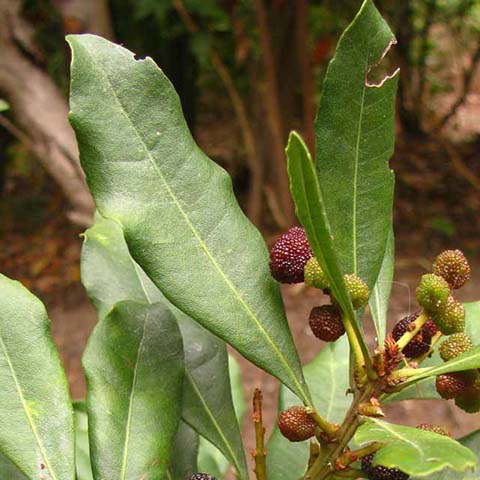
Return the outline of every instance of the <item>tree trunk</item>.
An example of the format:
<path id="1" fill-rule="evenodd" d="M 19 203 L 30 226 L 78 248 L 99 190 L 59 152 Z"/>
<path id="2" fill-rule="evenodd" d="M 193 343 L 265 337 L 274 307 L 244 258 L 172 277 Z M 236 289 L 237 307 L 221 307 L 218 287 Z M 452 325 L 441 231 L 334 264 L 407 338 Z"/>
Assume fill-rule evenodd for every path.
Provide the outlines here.
<path id="1" fill-rule="evenodd" d="M 0 0 L 0 62 L 0 93 L 10 104 L 16 128 L 23 133 L 22 141 L 27 138 L 30 147 L 41 163 L 62 189 L 71 207 L 68 216 L 72 222 L 85 226 L 91 224 L 94 207 L 93 201 L 86 185 L 84 175 L 80 167 L 78 149 L 74 133 L 67 120 L 68 108 L 65 98 L 47 74 L 35 64 L 35 48 L 31 40 L 33 32 L 31 27 L 20 15 L 20 0 Z"/>

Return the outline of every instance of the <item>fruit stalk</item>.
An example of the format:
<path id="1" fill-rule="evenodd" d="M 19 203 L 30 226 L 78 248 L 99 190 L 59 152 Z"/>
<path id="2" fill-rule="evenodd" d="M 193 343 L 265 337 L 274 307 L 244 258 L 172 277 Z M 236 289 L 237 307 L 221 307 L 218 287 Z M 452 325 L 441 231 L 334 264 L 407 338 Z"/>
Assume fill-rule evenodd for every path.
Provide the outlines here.
<path id="1" fill-rule="evenodd" d="M 256 448 L 253 454 L 255 465 L 255 472 L 257 480 L 267 480 L 266 469 L 266 452 L 264 442 L 265 429 L 263 425 L 262 410 L 262 395 L 261 390 L 257 388 L 254 392 L 253 399 L 253 419 L 255 431 Z"/>
<path id="2" fill-rule="evenodd" d="M 405 347 L 417 334 L 421 329 L 428 319 L 428 316 L 423 311 L 414 322 L 411 323 L 415 325 L 415 327 L 413 330 L 409 331 L 402 336 L 397 342 L 400 351 L 402 351 Z"/>
<path id="3" fill-rule="evenodd" d="M 330 440 L 334 440 L 338 434 L 339 427 L 337 424 L 333 424 L 329 422 L 320 415 L 314 408 L 310 407 L 306 407 L 306 411 L 310 417 L 314 420 L 320 429 L 327 435 Z"/>

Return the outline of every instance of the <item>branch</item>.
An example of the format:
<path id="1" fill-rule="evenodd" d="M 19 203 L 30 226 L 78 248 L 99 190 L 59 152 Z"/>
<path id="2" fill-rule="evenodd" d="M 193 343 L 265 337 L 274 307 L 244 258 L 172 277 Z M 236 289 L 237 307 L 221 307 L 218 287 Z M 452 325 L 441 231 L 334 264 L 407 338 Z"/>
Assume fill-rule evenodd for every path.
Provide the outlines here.
<path id="1" fill-rule="evenodd" d="M 264 442 L 265 428 L 263 427 L 262 410 L 262 395 L 261 390 L 257 388 L 254 392 L 253 401 L 253 419 L 255 431 L 256 448 L 253 453 L 253 457 L 255 462 L 255 472 L 257 480 L 266 480 L 266 452 Z"/>
<path id="2" fill-rule="evenodd" d="M 447 123 L 457 112 L 459 108 L 463 105 L 473 85 L 475 76 L 474 74 L 480 61 L 480 42 L 479 42 L 474 53 L 472 57 L 470 68 L 465 71 L 464 72 L 461 93 L 457 99 L 451 107 L 448 113 L 440 120 L 438 124 L 435 128 L 435 132 L 441 130 Z"/>

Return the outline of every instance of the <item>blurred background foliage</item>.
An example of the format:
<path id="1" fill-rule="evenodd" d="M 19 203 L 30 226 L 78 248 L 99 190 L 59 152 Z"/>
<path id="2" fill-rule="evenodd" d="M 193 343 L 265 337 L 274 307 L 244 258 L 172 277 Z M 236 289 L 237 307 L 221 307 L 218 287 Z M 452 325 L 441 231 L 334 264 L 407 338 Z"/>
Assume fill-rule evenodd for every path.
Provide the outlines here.
<path id="1" fill-rule="evenodd" d="M 66 174 L 55 174 L 59 165 L 79 162 L 67 133 L 62 137 L 54 135 L 69 128 L 62 108 L 67 109 L 69 52 L 64 41 L 65 34 L 93 32 L 129 47 L 138 57 L 151 56 L 168 75 L 180 95 L 187 120 L 200 146 L 232 175 L 234 187 L 246 214 L 268 235 L 276 233 L 295 222 L 288 190 L 283 150 L 289 130 L 299 130 L 313 151 L 313 120 L 321 92 L 321 82 L 339 36 L 359 7 L 359 0 L 0 0 L 0 232 L 2 243 L 0 262 L 5 273 L 16 271 L 28 284 L 42 277 L 45 289 L 58 282 L 77 281 L 78 242 L 70 240 L 86 225 L 92 205 L 71 195 L 83 189 L 79 172 L 76 186 L 69 183 Z M 402 67 L 397 110 L 397 149 L 391 164 L 397 174 L 397 206 L 395 214 L 398 245 L 425 250 L 460 242 L 468 252 L 478 251 L 480 171 L 479 159 L 480 131 L 480 0 L 376 0 L 377 6 L 388 20 L 398 40 L 379 67 L 371 72 L 369 81 L 380 81 L 385 74 Z M 51 164 L 51 148 L 35 148 L 47 139 L 58 147 L 60 164 Z M 36 73 L 53 86 L 50 94 L 49 83 L 27 82 Z M 61 112 L 54 119 L 45 116 L 50 108 Z"/>

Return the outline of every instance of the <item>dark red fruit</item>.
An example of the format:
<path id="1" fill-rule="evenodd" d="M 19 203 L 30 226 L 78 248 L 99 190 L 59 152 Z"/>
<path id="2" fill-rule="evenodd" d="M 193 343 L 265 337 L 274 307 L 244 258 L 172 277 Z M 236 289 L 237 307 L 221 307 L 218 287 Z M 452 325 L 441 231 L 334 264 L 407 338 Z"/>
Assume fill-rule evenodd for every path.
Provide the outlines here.
<path id="1" fill-rule="evenodd" d="M 305 407 L 297 406 L 293 406 L 282 412 L 279 419 L 278 425 L 281 432 L 286 438 L 292 442 L 298 442 L 306 440 L 314 436 L 317 425 L 307 413 Z"/>
<path id="2" fill-rule="evenodd" d="M 192 475 L 186 480 L 216 480 L 215 477 L 209 475 L 205 473 L 196 473 Z"/>
<path id="3" fill-rule="evenodd" d="M 332 305 L 325 305 L 313 308 L 310 314 L 309 321 L 310 327 L 315 336 L 321 340 L 328 342 L 332 342 L 336 340 L 345 333 L 344 326 L 342 322 L 340 313 L 336 307 Z"/>
<path id="4" fill-rule="evenodd" d="M 428 352 L 431 344 L 431 338 L 430 329 L 423 326 L 421 330 L 417 334 L 403 349 L 403 354 L 407 357 L 412 358 L 416 358 Z M 410 325 L 419 317 L 419 313 L 417 312 L 400 320 L 395 326 L 392 332 L 392 335 L 395 341 L 397 341 L 414 327 Z"/>
<path id="5" fill-rule="evenodd" d="M 445 399 L 451 399 L 459 396 L 463 394 L 468 391 L 471 384 L 471 382 L 466 376 L 459 373 L 449 373 L 445 374 L 439 375 L 436 378 L 436 389 L 440 396 Z"/>
<path id="6" fill-rule="evenodd" d="M 361 468 L 363 472 L 367 475 L 368 479 L 373 480 L 405 480 L 409 479 L 409 475 L 395 468 L 388 468 L 380 465 L 374 466 L 372 465 L 374 454 L 366 455 L 362 460 Z"/>
<path id="7" fill-rule="evenodd" d="M 279 238 L 272 247 L 270 254 L 270 270 L 273 277 L 278 281 L 282 283 L 300 283 L 304 281 L 304 269 L 307 262 L 313 255 L 311 250 L 303 228 L 296 225 L 290 229 Z"/>
<path id="8" fill-rule="evenodd" d="M 437 326 L 433 320 L 430 319 L 426 321 L 422 329 L 423 330 L 427 331 L 430 335 L 432 337 L 439 331 Z"/>
<path id="9" fill-rule="evenodd" d="M 431 432 L 446 436 L 451 437 L 451 433 L 444 427 L 438 425 L 432 424 L 428 424 L 425 423 L 418 425 L 417 428 L 422 430 Z"/>

